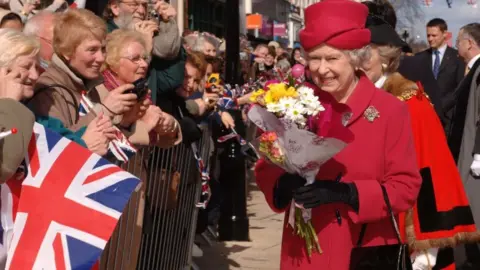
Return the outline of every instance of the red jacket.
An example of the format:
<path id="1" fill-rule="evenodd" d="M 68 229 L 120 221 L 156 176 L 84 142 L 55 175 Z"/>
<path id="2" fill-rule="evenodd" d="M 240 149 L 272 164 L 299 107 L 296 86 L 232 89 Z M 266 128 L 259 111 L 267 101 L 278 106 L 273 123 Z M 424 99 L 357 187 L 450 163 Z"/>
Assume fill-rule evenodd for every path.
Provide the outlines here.
<path id="1" fill-rule="evenodd" d="M 397 243 L 396 237 L 392 226 L 388 218 L 387 210 L 382 194 L 380 182 L 386 187 L 394 212 L 399 213 L 412 207 L 417 197 L 421 183 L 417 167 L 408 110 L 406 105 L 390 94 L 376 88 L 366 77 L 362 75 L 354 92 L 347 102 L 353 113 L 348 126 L 355 136 L 354 141 L 335 157 L 322 166 L 316 179 L 333 179 L 341 172 L 344 176 L 342 181 L 356 183 L 359 196 L 359 210 L 358 214 L 345 204 L 329 204 L 313 209 L 312 220 L 324 254 L 313 254 L 309 261 L 304 244 L 304 240 L 295 235 L 285 219 L 281 256 L 281 270 L 295 269 L 310 270 L 348 270 L 350 253 L 357 241 L 361 224 L 368 223 L 364 239 L 364 246 L 373 246 Z M 262 160 L 256 166 L 256 180 L 259 187 L 263 192 L 270 207 L 277 212 L 285 211 L 273 207 L 273 188 L 278 178 L 285 172 L 281 169 Z M 379 112 L 379 117 L 371 122 L 366 119 L 364 112 L 371 105 Z M 336 222 L 335 209 L 339 209 L 343 220 L 341 226 Z"/>

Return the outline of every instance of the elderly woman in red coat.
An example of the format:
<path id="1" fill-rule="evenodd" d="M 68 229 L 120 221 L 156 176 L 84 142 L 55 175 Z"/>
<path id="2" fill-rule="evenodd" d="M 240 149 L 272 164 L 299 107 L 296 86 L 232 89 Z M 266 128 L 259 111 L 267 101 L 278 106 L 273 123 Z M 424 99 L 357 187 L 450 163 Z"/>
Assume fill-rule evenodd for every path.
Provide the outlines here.
<path id="1" fill-rule="evenodd" d="M 312 222 L 323 250 L 323 254 L 313 253 L 309 259 L 305 249 L 304 240 L 297 236 L 285 219 L 281 256 L 281 269 L 324 270 L 348 270 L 351 251 L 357 242 L 362 224 L 368 224 L 363 240 L 364 246 L 376 246 L 397 243 L 396 235 L 388 217 L 387 208 L 382 193 L 381 184 L 385 187 L 395 213 L 404 212 L 413 206 L 419 192 L 421 180 L 417 166 L 408 109 L 406 105 L 390 94 L 376 88 L 357 67 L 367 51 L 364 47 L 370 43 L 370 31 L 364 28 L 368 12 L 366 7 L 359 3 L 346 0 L 325 0 L 306 8 L 305 13 L 305 28 L 300 34 L 300 39 L 308 57 L 310 70 L 314 83 L 322 90 L 331 94 L 338 102 L 345 103 L 351 108 L 352 114 L 346 126 L 355 134 L 355 140 L 341 152 L 321 167 L 315 183 L 305 186 L 305 180 L 299 176 L 288 174 L 280 168 L 261 160 L 256 167 L 256 178 L 259 187 L 263 192 L 270 207 L 277 212 L 284 212 L 292 199 L 308 208 L 312 208 Z M 340 173 L 342 177 L 340 181 L 334 181 Z"/>

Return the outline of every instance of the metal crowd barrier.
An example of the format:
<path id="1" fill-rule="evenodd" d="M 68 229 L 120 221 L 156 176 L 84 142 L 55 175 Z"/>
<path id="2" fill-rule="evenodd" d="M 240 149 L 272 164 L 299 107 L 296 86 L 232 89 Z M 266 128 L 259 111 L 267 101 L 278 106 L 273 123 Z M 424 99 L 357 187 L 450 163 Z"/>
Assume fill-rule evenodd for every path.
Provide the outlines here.
<path id="1" fill-rule="evenodd" d="M 145 148 L 124 166 L 125 169 L 142 179 L 143 185 L 132 196 L 102 256 L 100 263 L 100 269 L 125 270 L 135 269 L 144 270 L 178 270 L 189 269 L 192 261 L 191 256 L 197 221 L 197 209 L 194 204 L 199 200 L 201 189 L 201 180 L 192 151 L 189 145 L 182 144 L 176 147 L 166 150 L 153 147 Z M 213 145 L 211 141 L 209 131 L 205 129 L 201 140 L 198 144 L 203 161 L 207 161 Z"/>

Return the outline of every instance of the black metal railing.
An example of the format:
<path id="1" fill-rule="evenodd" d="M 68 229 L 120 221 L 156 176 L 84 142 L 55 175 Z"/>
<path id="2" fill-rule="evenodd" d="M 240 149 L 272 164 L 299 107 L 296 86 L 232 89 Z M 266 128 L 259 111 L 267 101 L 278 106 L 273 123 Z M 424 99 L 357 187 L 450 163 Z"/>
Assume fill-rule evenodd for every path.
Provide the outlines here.
<path id="1" fill-rule="evenodd" d="M 196 203 L 199 199 L 201 191 L 200 174 L 196 166 L 196 162 L 190 146 L 182 144 L 170 149 L 161 149 L 154 147 L 143 148 L 124 168 L 141 179 L 143 183 L 132 196 L 101 258 L 100 269 L 110 269 L 121 270 L 126 269 L 155 270 L 173 270 L 188 269 L 191 264 L 192 247 L 195 235 L 197 215 Z M 209 130 L 205 129 L 201 140 L 198 144 L 202 159 L 208 161 L 212 146 Z"/>

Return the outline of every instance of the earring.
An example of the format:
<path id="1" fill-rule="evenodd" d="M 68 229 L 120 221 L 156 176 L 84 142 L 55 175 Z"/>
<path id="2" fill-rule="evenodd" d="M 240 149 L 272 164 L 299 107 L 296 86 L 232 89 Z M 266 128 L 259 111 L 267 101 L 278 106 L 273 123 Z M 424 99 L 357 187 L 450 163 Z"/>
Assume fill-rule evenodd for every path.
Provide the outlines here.
<path id="1" fill-rule="evenodd" d="M 384 73 L 387 68 L 388 67 L 386 63 L 385 65 L 384 63 L 380 66 L 382 66 L 382 70 Z"/>

